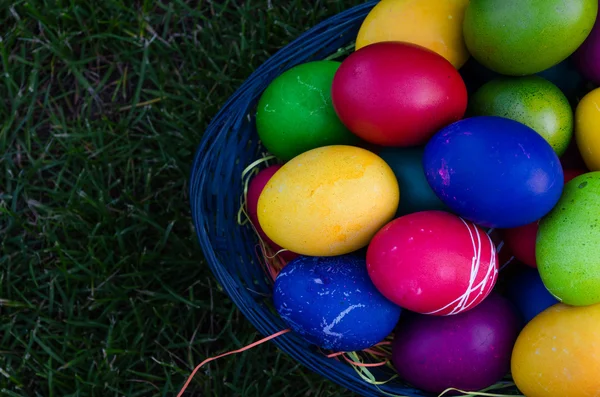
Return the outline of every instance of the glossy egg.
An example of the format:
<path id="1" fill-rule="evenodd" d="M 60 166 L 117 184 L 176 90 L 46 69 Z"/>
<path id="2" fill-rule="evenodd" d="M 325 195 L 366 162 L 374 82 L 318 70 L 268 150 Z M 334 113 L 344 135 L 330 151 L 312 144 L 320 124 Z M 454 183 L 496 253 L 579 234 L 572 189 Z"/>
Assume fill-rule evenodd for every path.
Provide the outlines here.
<path id="1" fill-rule="evenodd" d="M 458 69 L 465 63 L 469 56 L 464 42 L 462 25 L 464 17 L 464 13 L 469 0 L 422 0 L 418 1 L 406 0 L 382 0 L 369 12 L 362 25 L 356 39 L 356 50 L 376 42 L 389 41 L 397 41 L 414 43 L 436 52 L 448 60 Z"/>
<path id="2" fill-rule="evenodd" d="M 598 0 L 471 0 L 466 10 L 464 24 L 464 37 L 469 52 L 482 64 L 493 70 L 506 75 L 522 76 L 537 73 L 553 66 L 564 60 L 582 44 L 590 32 L 594 24 L 598 8 Z"/>
<path id="3" fill-rule="evenodd" d="M 511 370 L 514 381 L 521 392 L 528 397 L 556 397 L 560 396 L 577 397 L 586 397 L 598 395 L 600 388 L 600 329 L 600 304 L 584 307 L 575 307 L 558 304 L 547 309 L 527 324 L 518 337 L 512 354 Z"/>
<path id="4" fill-rule="evenodd" d="M 370 276 L 378 290 L 389 299 L 400 306 L 414 312 L 439 316 L 452 315 L 473 309 L 488 295 L 496 283 L 498 272 L 498 260 L 496 248 L 489 236 L 479 227 L 456 216 L 442 211 L 424 211 L 403 216 L 394 220 L 381 229 L 375 236 L 369 245 L 367 252 L 367 266 Z"/>
<path id="5" fill-rule="evenodd" d="M 560 197 L 563 185 L 563 173 L 559 159 L 549 144 L 532 129 L 516 121 L 496 116 L 479 116 L 461 120 L 441 130 L 427 144 L 424 157 L 424 166 L 428 182 L 441 200 L 457 214 L 482 226 L 504 228 L 518 227 L 538 220 L 552 209 Z"/>
<path id="6" fill-rule="evenodd" d="M 323 146 L 341 144 L 355 144 L 360 141 L 348 130 L 338 118 L 332 105 L 331 96 L 331 87 L 334 76 L 340 66 L 340 62 L 330 61 L 315 61 L 298 65 L 286 71 L 272 81 L 261 96 L 257 106 L 256 123 L 257 132 L 263 144 L 270 153 L 286 161 L 308 150 Z"/>
<path id="7" fill-rule="evenodd" d="M 468 312 L 449 317 L 441 317 L 417 315 L 407 316 L 401 321 L 393 342 L 392 361 L 401 378 L 422 390 L 437 394 L 449 388 L 454 388 L 466 391 L 478 391 L 494 384 L 502 379 L 509 371 L 512 347 L 518 335 L 519 321 L 514 309 L 506 299 L 497 294 L 493 293 L 478 306 Z"/>
<path id="8" fill-rule="evenodd" d="M 405 215 L 410 213 L 428 210 L 449 210 L 447 206 L 437 197 L 429 185 L 425 176 L 422 161 L 424 151 L 424 147 L 415 147 L 411 148 L 383 148 L 377 153 L 392 169 L 398 181 L 401 193 L 402 192 L 398 209 L 397 216 Z"/>
<path id="9" fill-rule="evenodd" d="M 289 327 L 309 342 L 322 348 L 338 351 L 353 351 L 366 349 L 386 338 L 391 332 L 399 320 L 401 309 L 382 296 L 376 289 L 370 280 L 366 270 L 365 260 L 357 256 L 346 255 L 335 257 L 301 257 L 289 263 L 276 278 L 273 297 L 276 310 Z"/>
<path id="10" fill-rule="evenodd" d="M 600 88 L 596 88 L 581 99 L 576 109 L 575 120 L 575 134 L 578 148 L 587 167 L 591 171 L 600 171 L 600 134 L 597 132 L 600 131 Z"/>
<path id="11" fill-rule="evenodd" d="M 592 30 L 584 42 L 578 49 L 573 56 L 575 63 L 582 74 L 588 79 L 592 81 L 596 84 L 600 84 L 600 19 L 597 18 Z"/>
<path id="12" fill-rule="evenodd" d="M 440 128 L 461 118 L 465 113 L 467 102 L 467 94 L 465 85 L 460 75 L 450 62 L 434 52 L 418 45 L 399 42 L 381 42 L 364 47 L 353 53 L 345 59 L 335 75 L 332 87 L 332 98 L 334 107 L 342 122 L 353 132 L 364 140 L 374 144 L 385 146 L 411 146 L 423 144 Z"/>
<path id="13" fill-rule="evenodd" d="M 540 134 L 553 148 L 559 157 L 566 151 L 573 134 L 573 112 L 568 100 L 559 88 L 544 78 L 537 76 L 528 76 L 517 78 L 503 78 L 492 80 L 481 87 L 470 100 L 469 107 L 469 114 L 473 116 L 502 116 L 520 122 L 530 127 Z"/>
<path id="14" fill-rule="evenodd" d="M 274 243 L 264 232 L 259 224 L 257 211 L 259 198 L 264 188 L 273 175 L 283 166 L 280 165 L 272 165 L 260 171 L 257 175 L 253 177 L 248 186 L 246 201 L 246 206 L 250 220 L 252 224 L 262 240 L 276 252 L 283 250 L 280 246 Z M 289 251 L 283 251 L 278 254 L 287 262 L 288 262 L 298 256 L 296 253 Z"/>
<path id="15" fill-rule="evenodd" d="M 536 245 L 536 256 L 539 272 L 548 290 L 563 303 L 576 306 L 590 305 L 600 302 L 600 232 L 600 172 L 592 172 L 578 176 L 565 185 L 564 191 L 555 208 L 540 221 Z"/>
<path id="16" fill-rule="evenodd" d="M 282 247 L 303 255 L 320 256 L 330 256 L 346 254 L 365 247 L 380 228 L 392 219 L 397 210 L 400 194 L 396 178 L 392 170 L 381 158 L 369 151 L 357 147 L 336 145 L 311 150 L 300 155 L 288 162 L 269 180 L 258 200 L 258 219 L 263 230 L 274 242 Z"/>
<path id="17" fill-rule="evenodd" d="M 545 286 L 537 270 L 526 267 L 521 267 L 515 274 L 510 277 L 507 283 L 507 296 L 517 309 L 520 314 L 524 325 L 540 313 L 550 307 L 560 302 L 552 296 Z"/>

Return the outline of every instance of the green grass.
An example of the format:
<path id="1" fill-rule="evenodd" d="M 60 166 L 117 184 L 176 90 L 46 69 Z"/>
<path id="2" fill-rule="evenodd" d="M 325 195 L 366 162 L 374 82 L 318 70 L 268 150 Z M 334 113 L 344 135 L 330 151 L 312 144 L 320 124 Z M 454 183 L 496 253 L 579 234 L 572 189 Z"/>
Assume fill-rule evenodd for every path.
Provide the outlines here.
<path id="1" fill-rule="evenodd" d="M 205 264 L 192 225 L 187 196 L 188 178 L 194 152 L 211 117 L 252 71 L 277 50 L 315 23 L 360 1 L 356 0 L 324 1 L 299 0 L 147 1 L 109 0 L 101 1 L 0 1 L 0 396 L 172 396 L 177 392 L 194 366 L 204 359 L 248 344 L 261 337 L 223 293 Z M 201 369 L 190 389 L 202 396 L 341 396 L 351 394 L 303 369 L 269 343 L 242 354 L 221 359 Z"/>

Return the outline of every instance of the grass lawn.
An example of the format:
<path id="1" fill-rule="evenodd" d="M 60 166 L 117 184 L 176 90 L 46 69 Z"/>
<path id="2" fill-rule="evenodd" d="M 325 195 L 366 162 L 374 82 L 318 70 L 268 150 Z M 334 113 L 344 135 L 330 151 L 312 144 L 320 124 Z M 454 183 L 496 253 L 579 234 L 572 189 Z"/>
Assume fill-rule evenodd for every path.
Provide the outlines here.
<path id="1" fill-rule="evenodd" d="M 223 102 L 251 72 L 279 48 L 322 19 L 361 2 L 357 0 L 223 0 L 219 1 L 41 0 L 0 1 L 0 396 L 174 396 L 196 364 L 208 357 L 246 345 L 261 337 L 221 291 L 203 260 L 191 222 L 187 193 L 191 161 L 207 124 Z M 202 368 L 189 390 L 200 396 L 349 396 L 347 392 L 303 369 L 269 343 L 242 354 L 221 359 Z"/>

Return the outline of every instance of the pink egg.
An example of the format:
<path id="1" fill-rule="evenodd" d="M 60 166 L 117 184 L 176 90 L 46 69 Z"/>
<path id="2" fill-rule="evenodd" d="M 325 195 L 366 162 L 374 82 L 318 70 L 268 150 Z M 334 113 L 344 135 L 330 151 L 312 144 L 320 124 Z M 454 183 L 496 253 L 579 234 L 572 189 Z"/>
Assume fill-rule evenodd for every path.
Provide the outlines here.
<path id="1" fill-rule="evenodd" d="M 247 193 L 247 203 L 246 203 L 248 214 L 253 225 L 264 242 L 276 252 L 282 249 L 280 246 L 275 243 L 265 234 L 260 225 L 258 220 L 257 209 L 259 197 L 267 183 L 271 178 L 283 165 L 274 165 L 260 171 L 250 182 Z M 286 262 L 288 262 L 298 257 L 298 254 L 290 251 L 285 251 L 279 254 Z"/>
<path id="2" fill-rule="evenodd" d="M 487 297 L 495 285 L 498 274 L 498 257 L 495 245 L 487 234 L 476 225 L 450 213 L 439 211 L 424 211 L 403 216 L 392 221 L 378 232 L 369 245 L 367 255 L 367 269 L 372 280 L 380 292 L 390 300 L 400 306 L 417 313 L 441 316 L 461 313 L 472 309 Z"/>

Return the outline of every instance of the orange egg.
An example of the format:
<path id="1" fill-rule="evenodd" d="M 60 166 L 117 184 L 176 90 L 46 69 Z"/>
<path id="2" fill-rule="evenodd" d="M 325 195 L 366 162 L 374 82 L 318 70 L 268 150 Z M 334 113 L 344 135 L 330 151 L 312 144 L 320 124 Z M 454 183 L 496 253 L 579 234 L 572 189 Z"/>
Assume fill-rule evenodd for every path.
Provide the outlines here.
<path id="1" fill-rule="evenodd" d="M 600 395 L 600 304 L 578 307 L 557 304 L 547 309 L 528 323 L 519 336 L 513 350 L 511 366 L 513 379 L 522 393 L 528 397 L 591 397 Z"/>

